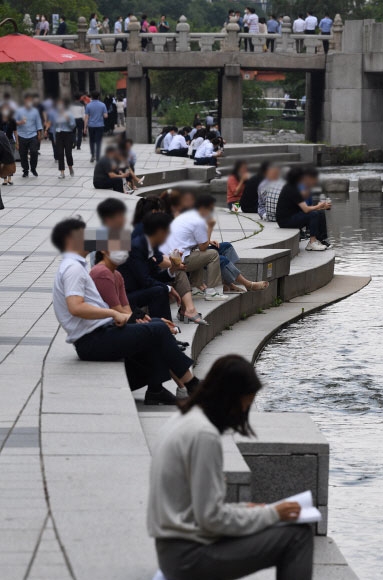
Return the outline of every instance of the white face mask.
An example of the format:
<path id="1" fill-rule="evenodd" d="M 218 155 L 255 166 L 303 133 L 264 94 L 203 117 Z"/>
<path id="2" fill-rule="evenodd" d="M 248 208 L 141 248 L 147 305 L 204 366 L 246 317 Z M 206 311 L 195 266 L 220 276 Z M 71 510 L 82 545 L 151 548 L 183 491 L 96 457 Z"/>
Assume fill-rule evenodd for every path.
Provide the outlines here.
<path id="1" fill-rule="evenodd" d="M 129 255 L 129 251 L 111 251 L 109 255 L 109 258 L 113 264 L 118 265 L 116 266 L 123 264 L 127 259 Z"/>

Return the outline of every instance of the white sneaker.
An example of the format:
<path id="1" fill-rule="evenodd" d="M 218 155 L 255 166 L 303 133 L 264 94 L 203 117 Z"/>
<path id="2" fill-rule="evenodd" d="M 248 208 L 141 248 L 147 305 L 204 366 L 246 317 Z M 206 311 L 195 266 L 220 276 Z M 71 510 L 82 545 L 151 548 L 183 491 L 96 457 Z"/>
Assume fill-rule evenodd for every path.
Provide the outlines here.
<path id="1" fill-rule="evenodd" d="M 327 247 L 317 240 L 316 241 L 308 243 L 305 249 L 308 251 L 324 251 L 328 248 Z"/>
<path id="2" fill-rule="evenodd" d="M 138 184 L 143 185 L 145 179 L 145 175 L 143 176 L 142 176 L 140 180 L 139 179 Z"/>
<path id="3" fill-rule="evenodd" d="M 65 174 L 63 174 L 59 173 L 58 178 L 59 179 L 65 179 Z"/>
<path id="4" fill-rule="evenodd" d="M 222 175 L 221 171 L 217 169 L 216 169 L 215 173 L 217 178 L 221 177 Z"/>
<path id="5" fill-rule="evenodd" d="M 183 400 L 188 398 L 189 396 L 188 392 L 186 388 L 182 388 L 178 386 L 177 385 L 176 395 L 176 399 L 179 400 Z"/>
<path id="6" fill-rule="evenodd" d="M 205 296 L 205 292 L 196 287 L 192 288 L 192 296 L 196 297 L 201 296 Z"/>
<path id="7" fill-rule="evenodd" d="M 210 301 L 223 301 L 228 299 L 228 296 L 218 291 L 217 289 L 213 288 L 209 288 L 205 293 L 205 300 Z"/>

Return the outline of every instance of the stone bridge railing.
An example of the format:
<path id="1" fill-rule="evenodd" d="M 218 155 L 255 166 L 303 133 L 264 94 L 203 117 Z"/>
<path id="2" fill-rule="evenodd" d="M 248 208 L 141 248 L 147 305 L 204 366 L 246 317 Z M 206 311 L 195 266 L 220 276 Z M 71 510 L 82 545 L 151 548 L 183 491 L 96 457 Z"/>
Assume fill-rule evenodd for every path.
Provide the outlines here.
<path id="1" fill-rule="evenodd" d="M 107 52 L 113 52 L 116 39 L 126 39 L 127 51 L 152 51 L 157 53 L 168 52 L 186 52 L 191 51 L 210 52 L 214 51 L 233 52 L 240 52 L 243 39 L 251 40 L 255 52 L 259 53 L 264 51 L 264 47 L 268 39 L 274 40 L 274 51 L 278 53 L 296 53 L 315 54 L 323 52 L 323 41 L 329 41 L 331 51 L 338 52 L 342 50 L 343 23 L 339 14 L 335 19 L 331 36 L 293 34 L 290 17 L 286 16 L 283 19 L 281 34 L 259 34 L 241 33 L 236 21 L 233 17 L 221 32 L 212 32 L 206 33 L 190 32 L 190 27 L 185 16 L 181 16 L 177 25 L 175 33 L 140 33 L 140 23 L 133 16 L 128 26 L 128 33 L 116 34 L 103 34 L 89 35 L 87 20 L 81 16 L 78 21 L 78 31 L 76 35 L 50 35 L 36 38 L 82 52 L 91 52 L 96 51 L 96 45 L 90 41 L 95 40 L 101 41 L 102 48 Z M 121 42 L 116 50 L 121 51 Z"/>

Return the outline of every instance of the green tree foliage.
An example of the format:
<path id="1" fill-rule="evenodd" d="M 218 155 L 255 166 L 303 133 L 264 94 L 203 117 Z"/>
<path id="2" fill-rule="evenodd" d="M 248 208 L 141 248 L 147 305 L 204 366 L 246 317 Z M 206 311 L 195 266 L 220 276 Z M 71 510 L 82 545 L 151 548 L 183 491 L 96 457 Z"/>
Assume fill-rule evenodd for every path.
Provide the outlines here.
<path id="1" fill-rule="evenodd" d="M 181 101 L 186 100 L 190 102 L 204 100 L 209 100 L 217 98 L 218 86 L 218 71 L 190 70 L 180 70 L 178 71 L 150 71 L 151 93 L 159 95 L 161 98 L 166 97 L 170 99 L 178 99 Z"/>
<path id="2" fill-rule="evenodd" d="M 51 23 L 51 15 L 56 14 L 65 15 L 68 20 L 77 23 L 78 17 L 83 16 L 89 18 L 91 12 L 95 12 L 97 9 L 97 4 L 95 0 L 13 0 L 12 4 L 16 11 L 17 11 L 21 14 L 29 13 L 31 16 L 33 22 L 36 14 L 45 14 Z"/>

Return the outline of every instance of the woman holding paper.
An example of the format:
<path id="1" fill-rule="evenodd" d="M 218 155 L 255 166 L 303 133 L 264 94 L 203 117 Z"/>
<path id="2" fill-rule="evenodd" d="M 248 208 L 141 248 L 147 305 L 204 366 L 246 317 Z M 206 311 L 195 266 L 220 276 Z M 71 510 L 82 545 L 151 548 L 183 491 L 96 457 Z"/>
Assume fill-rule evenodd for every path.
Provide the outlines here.
<path id="1" fill-rule="evenodd" d="M 276 505 L 232 504 L 225 503 L 226 493 L 221 435 L 229 429 L 244 435 L 253 435 L 249 422 L 249 410 L 261 385 L 251 364 L 238 355 L 230 355 L 217 360 L 201 385 L 164 427 L 153 450 L 148 516 L 149 534 L 156 539 L 156 549 L 161 570 L 167 580 L 232 580 L 243 577 L 265 568 L 276 566 L 278 580 L 311 580 L 312 574 L 313 542 L 311 529 L 305 525 L 275 526 L 279 522 L 295 523 L 300 514 L 300 505 L 295 502 L 283 502 Z"/>

